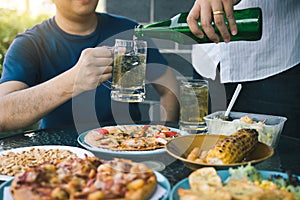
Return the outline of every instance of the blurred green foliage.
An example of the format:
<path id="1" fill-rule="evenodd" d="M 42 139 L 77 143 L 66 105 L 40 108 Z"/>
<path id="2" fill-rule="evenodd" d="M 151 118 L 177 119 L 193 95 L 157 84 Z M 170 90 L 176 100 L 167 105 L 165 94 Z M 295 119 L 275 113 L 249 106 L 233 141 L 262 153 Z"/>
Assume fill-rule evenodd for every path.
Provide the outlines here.
<path id="1" fill-rule="evenodd" d="M 8 48 L 14 39 L 17 34 L 25 31 L 26 29 L 31 27 L 42 22 L 43 20 L 47 19 L 52 16 L 46 15 L 40 15 L 36 17 L 31 16 L 26 13 L 20 13 L 16 11 L 12 10 L 0 9 L 0 75 L 1 77 L 3 66 L 3 61 Z M 24 129 L 20 130 L 5 132 L 0 133 L 0 136 L 10 135 L 13 133 L 23 132 L 24 130 L 28 130 L 37 129 L 39 124 L 35 124 L 31 126 Z"/>
<path id="2" fill-rule="evenodd" d="M 31 16 L 26 13 L 20 13 L 14 10 L 0 9 L 0 75 L 1 75 L 3 64 L 4 57 L 7 50 L 9 46 L 17 34 L 23 32 L 28 28 L 33 26 L 50 17 L 49 15 L 40 15 L 36 17 Z"/>

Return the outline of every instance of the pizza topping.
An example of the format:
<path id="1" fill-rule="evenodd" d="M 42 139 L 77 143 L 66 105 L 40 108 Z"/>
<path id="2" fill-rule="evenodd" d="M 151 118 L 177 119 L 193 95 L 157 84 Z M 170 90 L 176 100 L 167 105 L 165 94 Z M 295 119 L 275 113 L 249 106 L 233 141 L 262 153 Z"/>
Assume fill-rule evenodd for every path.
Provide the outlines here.
<path id="1" fill-rule="evenodd" d="M 174 131 L 168 131 L 166 132 L 162 132 L 168 137 L 172 137 L 177 135 L 178 133 Z"/>
<path id="2" fill-rule="evenodd" d="M 128 147 L 128 148 L 130 147 L 138 149 L 138 148 L 146 146 L 146 142 L 141 139 L 128 139 L 124 141 L 123 141 L 121 145 L 122 146 L 125 148 Z"/>
<path id="3" fill-rule="evenodd" d="M 101 134 L 109 134 L 109 131 L 105 129 L 100 129 L 96 131 L 99 132 Z"/>
<path id="4" fill-rule="evenodd" d="M 158 139 L 157 137 L 155 141 L 159 143 L 164 144 L 164 145 L 167 144 L 167 140 L 166 140 L 162 138 L 158 137 Z"/>
<path id="5" fill-rule="evenodd" d="M 58 187 L 54 189 L 51 193 L 51 197 L 54 199 L 68 199 L 68 193 L 64 190 L 61 188 Z"/>

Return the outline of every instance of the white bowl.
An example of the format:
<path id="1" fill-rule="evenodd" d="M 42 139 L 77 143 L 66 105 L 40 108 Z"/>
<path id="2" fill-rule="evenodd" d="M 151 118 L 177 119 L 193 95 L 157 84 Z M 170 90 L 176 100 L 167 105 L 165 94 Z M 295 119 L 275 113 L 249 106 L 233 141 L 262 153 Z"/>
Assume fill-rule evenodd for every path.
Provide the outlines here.
<path id="1" fill-rule="evenodd" d="M 230 117 L 234 120 L 230 121 L 227 121 L 219 117 L 224 115 L 226 111 L 218 111 L 204 117 L 208 128 L 208 133 L 227 135 L 230 135 L 240 129 L 245 128 L 249 128 L 256 129 L 259 134 L 259 141 L 275 148 L 279 141 L 280 137 L 284 124 L 287 119 L 286 117 L 277 116 L 260 114 L 249 113 L 237 112 L 230 112 Z M 258 122 L 266 121 L 264 124 L 257 123 L 253 124 L 243 122 L 243 121 L 238 120 L 245 116 L 250 117 L 253 121 Z"/>

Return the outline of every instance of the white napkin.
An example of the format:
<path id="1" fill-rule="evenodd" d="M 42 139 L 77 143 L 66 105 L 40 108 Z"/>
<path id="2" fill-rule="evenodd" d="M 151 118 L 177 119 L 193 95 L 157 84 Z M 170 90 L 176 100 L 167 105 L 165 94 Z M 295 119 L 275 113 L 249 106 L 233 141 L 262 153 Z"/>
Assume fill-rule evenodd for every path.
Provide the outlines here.
<path id="1" fill-rule="evenodd" d="M 209 78 L 215 81 L 217 64 L 219 63 L 220 59 L 220 48 L 218 44 L 200 44 L 202 45 L 196 44 L 198 45 L 193 45 L 192 52 L 192 64 L 195 70 L 202 76 L 206 78 Z"/>
<path id="2" fill-rule="evenodd" d="M 167 192 L 167 190 L 158 184 L 154 193 L 149 200 L 160 200 Z"/>

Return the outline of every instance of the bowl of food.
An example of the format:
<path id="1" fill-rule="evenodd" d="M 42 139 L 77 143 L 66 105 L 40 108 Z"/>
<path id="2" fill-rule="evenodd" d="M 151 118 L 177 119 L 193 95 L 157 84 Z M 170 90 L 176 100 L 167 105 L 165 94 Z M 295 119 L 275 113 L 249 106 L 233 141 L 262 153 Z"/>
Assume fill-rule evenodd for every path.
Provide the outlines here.
<path id="1" fill-rule="evenodd" d="M 229 135 L 240 129 L 245 128 L 249 128 L 258 130 L 259 136 L 259 141 L 275 148 L 279 141 L 280 136 L 284 126 L 284 124 L 287 119 L 286 117 L 269 115 L 249 113 L 239 112 L 230 112 L 230 115 L 226 118 L 224 117 L 225 111 L 218 111 L 204 117 L 208 129 L 208 133 L 227 135 Z"/>
<path id="2" fill-rule="evenodd" d="M 255 164 L 263 161 L 269 158 L 274 154 L 274 150 L 272 147 L 258 141 L 258 132 L 254 129 L 242 129 L 229 136 L 214 134 L 197 134 L 181 136 L 173 139 L 167 143 L 166 150 L 170 155 L 180 160 L 189 168 L 193 170 L 203 167 L 213 166 L 217 169 L 228 169 L 229 167 L 245 165 L 250 163 Z"/>

